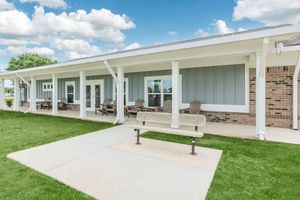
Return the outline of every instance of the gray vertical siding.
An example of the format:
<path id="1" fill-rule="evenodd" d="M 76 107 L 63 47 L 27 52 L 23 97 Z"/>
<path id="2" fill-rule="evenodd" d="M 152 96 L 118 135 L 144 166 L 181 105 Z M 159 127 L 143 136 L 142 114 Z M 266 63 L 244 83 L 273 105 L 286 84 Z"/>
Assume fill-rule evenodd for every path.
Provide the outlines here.
<path id="1" fill-rule="evenodd" d="M 183 103 L 188 103 L 194 100 L 198 100 L 205 104 L 217 104 L 240 105 L 245 105 L 245 65 L 232 65 L 228 66 L 204 67 L 199 68 L 187 69 L 181 69 L 182 79 L 182 97 Z"/>
<path id="2" fill-rule="evenodd" d="M 182 99 L 183 103 L 189 103 L 194 100 L 198 100 L 205 104 L 217 104 L 240 105 L 245 105 L 245 65 L 229 65 L 227 66 L 203 67 L 199 68 L 181 69 L 180 72 L 182 76 Z M 126 73 L 124 78 L 128 78 L 128 92 L 129 90 L 128 98 L 130 102 L 134 102 L 138 98 L 144 99 L 144 81 L 145 77 L 167 75 L 171 75 L 171 70 L 164 70 L 162 71 L 141 72 L 131 73 Z M 104 98 L 113 99 L 113 78 L 109 75 L 100 75 L 98 76 L 88 76 L 86 80 L 97 80 L 101 79 L 104 80 Z M 70 81 L 75 81 L 76 91 L 76 100 L 79 100 L 80 93 L 79 88 L 79 77 L 72 78 L 68 78 L 58 79 L 58 98 L 65 97 L 65 82 Z M 52 92 L 43 92 L 42 86 L 43 82 L 51 82 L 51 78 L 50 80 L 37 81 L 37 99 L 46 99 L 52 96 Z"/>

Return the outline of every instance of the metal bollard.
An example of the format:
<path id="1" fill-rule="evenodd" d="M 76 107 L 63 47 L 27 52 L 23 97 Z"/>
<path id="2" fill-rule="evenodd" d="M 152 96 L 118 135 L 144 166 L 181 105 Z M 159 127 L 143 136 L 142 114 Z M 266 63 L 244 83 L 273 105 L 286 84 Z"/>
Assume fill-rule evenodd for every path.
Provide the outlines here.
<path id="1" fill-rule="evenodd" d="M 197 153 L 195 151 L 195 143 L 196 145 L 195 137 L 192 137 L 192 150 L 191 155 L 197 155 Z"/>
<path id="2" fill-rule="evenodd" d="M 140 130 L 138 129 L 136 129 L 137 133 L 137 140 L 136 145 L 140 145 L 141 144 L 140 141 Z"/>

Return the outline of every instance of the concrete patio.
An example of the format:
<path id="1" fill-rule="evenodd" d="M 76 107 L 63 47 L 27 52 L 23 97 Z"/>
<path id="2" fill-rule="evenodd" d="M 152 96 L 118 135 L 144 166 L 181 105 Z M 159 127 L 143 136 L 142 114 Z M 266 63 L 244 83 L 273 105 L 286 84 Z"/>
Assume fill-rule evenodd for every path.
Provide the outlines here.
<path id="1" fill-rule="evenodd" d="M 17 161 L 46 175 L 50 176 L 66 184 L 101 200 L 138 200 L 142 199 L 147 200 L 164 200 L 168 199 L 177 200 L 187 199 L 192 200 L 197 200 L 204 199 L 210 186 L 222 152 L 219 150 L 197 147 L 198 156 L 193 156 L 189 155 L 191 146 L 147 139 L 142 138 L 142 145 L 135 145 L 135 139 L 133 130 L 126 125 L 121 125 L 116 127 L 48 144 L 14 153 L 8 155 L 8 157 Z"/>
<path id="2" fill-rule="evenodd" d="M 251 139 L 256 139 L 256 129 L 255 125 L 234 124 L 230 123 L 212 122 L 207 122 L 206 126 L 200 128 L 200 131 L 213 135 L 217 135 L 229 137 L 233 137 Z M 300 144 L 300 131 L 291 129 L 284 128 L 270 127 L 266 127 L 267 136 L 266 139 L 268 141 L 281 142 L 293 144 Z M 113 123 L 115 120 L 115 116 L 111 115 L 106 116 L 101 114 L 95 115 L 95 112 L 87 112 L 87 116 L 86 120 L 98 121 L 103 122 L 109 122 Z M 65 111 L 59 111 L 56 116 L 68 117 L 73 118 L 79 118 L 79 111 L 71 110 Z M 134 116 L 129 117 L 131 118 L 125 118 L 125 124 L 133 124 L 137 123 Z M 37 114 L 52 115 L 50 110 L 41 110 L 37 110 Z M 23 112 L 29 108 L 24 107 L 20 107 L 20 111 Z"/>

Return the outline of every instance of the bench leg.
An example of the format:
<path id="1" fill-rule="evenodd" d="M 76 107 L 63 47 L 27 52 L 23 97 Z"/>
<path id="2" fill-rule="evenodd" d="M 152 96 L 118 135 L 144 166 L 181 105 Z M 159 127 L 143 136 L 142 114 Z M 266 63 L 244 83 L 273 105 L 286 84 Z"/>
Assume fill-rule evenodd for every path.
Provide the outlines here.
<path id="1" fill-rule="evenodd" d="M 136 145 L 140 145 L 141 144 L 140 141 L 140 130 L 138 129 L 136 129 L 137 133 L 137 137 L 136 135 L 137 139 Z"/>
<path id="2" fill-rule="evenodd" d="M 196 142 L 195 137 L 192 137 L 192 150 L 191 155 L 197 155 L 197 153 L 195 151 L 195 146 Z"/>

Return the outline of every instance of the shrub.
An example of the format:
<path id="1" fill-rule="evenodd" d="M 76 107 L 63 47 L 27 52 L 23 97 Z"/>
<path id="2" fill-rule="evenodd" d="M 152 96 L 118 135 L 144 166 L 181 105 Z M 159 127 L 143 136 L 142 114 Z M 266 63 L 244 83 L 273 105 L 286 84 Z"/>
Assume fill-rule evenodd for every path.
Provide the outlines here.
<path id="1" fill-rule="evenodd" d="M 13 98 L 5 98 L 6 105 L 10 108 L 11 107 L 12 107 L 14 100 Z"/>

